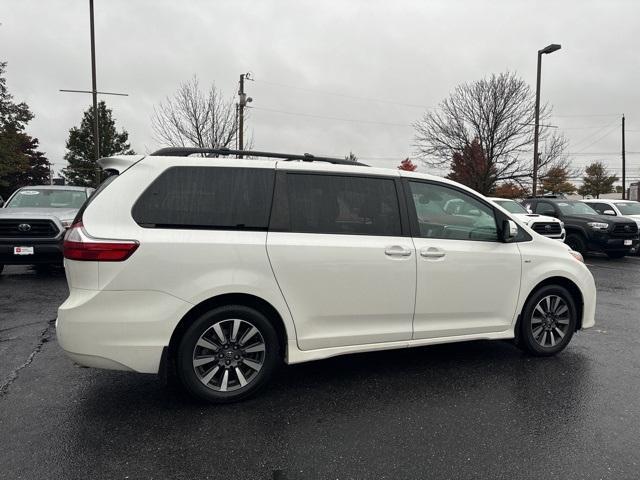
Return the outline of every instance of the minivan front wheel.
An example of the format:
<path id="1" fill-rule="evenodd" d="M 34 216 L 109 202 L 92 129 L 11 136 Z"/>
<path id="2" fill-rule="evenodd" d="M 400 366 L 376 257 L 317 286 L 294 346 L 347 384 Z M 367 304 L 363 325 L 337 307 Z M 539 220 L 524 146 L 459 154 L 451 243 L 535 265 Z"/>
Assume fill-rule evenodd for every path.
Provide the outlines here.
<path id="1" fill-rule="evenodd" d="M 177 373 L 182 383 L 191 394 L 205 401 L 213 403 L 226 403 L 243 399 L 253 394 L 266 384 L 278 363 L 280 348 L 277 333 L 267 318 L 259 312 L 244 306 L 237 305 L 217 308 L 200 316 L 187 330 L 179 343 L 177 354 Z"/>
<path id="2" fill-rule="evenodd" d="M 571 294 L 564 287 L 557 285 L 548 285 L 541 288 L 530 297 L 524 307 L 520 322 L 520 343 L 523 348 L 530 353 L 537 356 L 549 356 L 557 353 L 564 349 L 571 339 L 575 330 L 577 321 L 577 310 Z"/>

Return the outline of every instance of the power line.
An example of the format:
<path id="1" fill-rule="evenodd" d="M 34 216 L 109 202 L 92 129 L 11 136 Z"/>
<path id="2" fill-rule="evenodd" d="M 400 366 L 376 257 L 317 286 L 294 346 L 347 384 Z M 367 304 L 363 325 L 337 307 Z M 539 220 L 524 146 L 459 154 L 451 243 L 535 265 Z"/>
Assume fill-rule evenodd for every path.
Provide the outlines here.
<path id="1" fill-rule="evenodd" d="M 293 112 L 261 107 L 252 106 L 251 109 L 271 112 L 289 115 L 313 118 L 327 119 L 331 120 L 344 121 L 356 123 L 385 125 L 392 126 L 411 127 L 411 124 L 406 124 L 386 122 L 369 120 L 338 117 L 320 115 L 304 113 L 300 112 Z"/>
<path id="2" fill-rule="evenodd" d="M 599 142 L 607 136 L 614 132 L 618 127 L 617 125 L 613 125 L 613 127 L 605 132 L 605 133 L 592 142 L 588 144 L 588 145 L 577 152 L 578 153 L 584 152 L 586 150 L 592 146 Z"/>
<path id="3" fill-rule="evenodd" d="M 563 115 L 553 114 L 553 113 L 549 116 L 553 117 L 564 118 L 568 118 L 595 117 L 608 117 L 615 116 L 617 117 L 621 115 L 620 113 L 616 113 L 606 114 L 602 113 L 584 114 L 577 114 Z"/>
<path id="4" fill-rule="evenodd" d="M 408 107 L 424 109 L 429 109 L 430 107 L 424 105 L 408 103 L 398 102 L 390 100 L 359 96 L 318 90 L 275 82 L 255 79 L 256 82 L 271 85 L 278 86 L 283 88 L 292 89 L 325 95 L 367 101 L 404 106 Z"/>
<path id="5" fill-rule="evenodd" d="M 572 147 L 576 147 L 581 144 L 592 139 L 596 135 L 597 135 L 601 132 L 611 127 L 616 124 L 617 120 L 618 119 L 614 119 L 614 120 L 608 123 L 600 128 L 596 131 L 572 144 Z"/>

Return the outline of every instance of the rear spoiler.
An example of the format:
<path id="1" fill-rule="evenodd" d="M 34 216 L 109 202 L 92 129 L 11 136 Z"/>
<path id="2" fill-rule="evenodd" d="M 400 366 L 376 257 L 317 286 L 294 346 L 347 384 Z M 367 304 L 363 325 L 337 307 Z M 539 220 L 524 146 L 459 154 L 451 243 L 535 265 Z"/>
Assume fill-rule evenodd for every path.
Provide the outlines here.
<path id="1" fill-rule="evenodd" d="M 118 155 L 116 156 L 100 158 L 97 162 L 103 171 L 113 174 L 121 174 L 136 163 L 145 158 L 145 155 Z"/>

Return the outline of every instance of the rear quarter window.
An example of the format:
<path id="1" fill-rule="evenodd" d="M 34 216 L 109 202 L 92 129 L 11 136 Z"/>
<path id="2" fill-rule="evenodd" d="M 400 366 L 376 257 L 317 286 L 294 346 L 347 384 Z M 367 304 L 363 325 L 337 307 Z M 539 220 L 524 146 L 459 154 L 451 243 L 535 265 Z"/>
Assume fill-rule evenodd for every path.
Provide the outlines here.
<path id="1" fill-rule="evenodd" d="M 218 229 L 241 230 L 266 230 L 268 225 L 275 173 L 272 169 L 220 167 L 185 167 L 168 168 L 147 188 L 136 202 L 132 210 L 132 216 L 139 225 L 146 228 Z"/>

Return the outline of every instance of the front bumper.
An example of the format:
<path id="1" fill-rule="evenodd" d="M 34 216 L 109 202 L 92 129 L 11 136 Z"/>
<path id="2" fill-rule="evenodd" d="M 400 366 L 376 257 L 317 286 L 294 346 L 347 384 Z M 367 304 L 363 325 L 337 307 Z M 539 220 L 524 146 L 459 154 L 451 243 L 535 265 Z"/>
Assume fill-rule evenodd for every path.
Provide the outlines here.
<path id="1" fill-rule="evenodd" d="M 80 365 L 98 368 L 135 371 L 142 373 L 158 373 L 163 348 L 168 345 L 172 334 L 178 322 L 194 305 L 162 292 L 152 291 L 102 291 L 71 288 L 69 298 L 59 307 L 56 325 L 58 342 L 70 358 Z"/>
<path id="2" fill-rule="evenodd" d="M 55 264 L 61 264 L 63 260 L 62 238 L 53 240 L 41 239 L 33 239 L 23 240 L 19 239 L 11 240 L 4 240 L 0 241 L 0 264 L 9 265 Z M 14 254 L 14 247 L 33 247 L 34 253 L 30 255 L 18 255 Z"/>
<path id="3" fill-rule="evenodd" d="M 606 252 L 635 252 L 638 248 L 639 244 L 639 240 L 637 236 L 632 238 L 611 237 L 608 233 L 594 233 L 589 240 L 588 245 L 591 250 Z M 631 240 L 631 245 L 625 245 L 624 242 Z"/>

